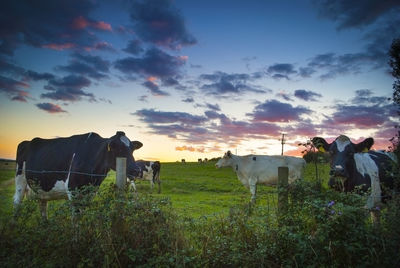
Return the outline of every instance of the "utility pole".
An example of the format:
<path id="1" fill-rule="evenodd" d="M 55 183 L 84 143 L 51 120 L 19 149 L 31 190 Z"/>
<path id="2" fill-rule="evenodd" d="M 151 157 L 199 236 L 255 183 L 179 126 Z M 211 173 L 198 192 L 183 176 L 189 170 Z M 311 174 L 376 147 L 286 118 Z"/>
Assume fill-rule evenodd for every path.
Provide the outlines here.
<path id="1" fill-rule="evenodd" d="M 282 133 L 282 137 L 281 141 L 282 149 L 281 154 L 282 156 L 284 151 L 285 137 L 286 133 Z"/>

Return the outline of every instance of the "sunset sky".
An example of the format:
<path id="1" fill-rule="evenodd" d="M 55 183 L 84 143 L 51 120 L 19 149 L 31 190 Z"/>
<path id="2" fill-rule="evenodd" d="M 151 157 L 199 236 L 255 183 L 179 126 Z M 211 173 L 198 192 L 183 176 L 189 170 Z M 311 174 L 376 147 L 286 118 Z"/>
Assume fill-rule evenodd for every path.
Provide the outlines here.
<path id="1" fill-rule="evenodd" d="M 93 132 L 108 138 L 121 129 L 132 140 L 139 140 L 145 145 L 133 154 L 136 159 L 175 161 L 184 158 L 188 161 L 221 156 L 228 150 L 241 154 L 280 154 L 280 133 L 286 133 L 285 154 L 300 155 L 299 144 L 316 135 L 330 139 L 345 133 L 355 142 L 371 136 L 375 139 L 374 149 L 387 149 L 396 131 L 394 127 L 399 122 L 396 110 L 391 101 L 393 79 L 388 63 L 388 53 L 392 40 L 400 37 L 400 0 L 309 1 L 305 0 L 222 0 L 142 0 L 90 0 L 7 0 L 2 2 L 0 12 L 0 158 L 14 159 L 18 142 L 36 137 L 51 138 Z"/>

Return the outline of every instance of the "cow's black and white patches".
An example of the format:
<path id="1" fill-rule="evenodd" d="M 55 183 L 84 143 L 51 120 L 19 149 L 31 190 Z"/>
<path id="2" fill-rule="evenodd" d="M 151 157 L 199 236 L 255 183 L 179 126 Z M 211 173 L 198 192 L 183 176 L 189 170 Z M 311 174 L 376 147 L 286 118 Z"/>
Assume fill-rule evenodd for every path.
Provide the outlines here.
<path id="1" fill-rule="evenodd" d="M 329 151 L 331 155 L 331 167 L 329 185 L 334 188 L 340 190 L 340 185 L 345 192 L 358 191 L 365 192 L 370 188 L 371 192 L 367 200 L 367 207 L 372 208 L 380 202 L 384 201 L 382 197 L 388 196 L 384 189 L 393 189 L 393 182 L 394 174 L 393 169 L 398 169 L 397 159 L 393 153 L 378 151 L 369 151 L 374 142 L 372 138 L 368 138 L 357 144 L 352 143 L 348 137 L 341 135 L 335 141 L 330 144 L 326 142 L 323 138 L 317 137 L 312 139 L 313 144 L 321 151 Z M 339 185 L 337 182 L 338 178 L 340 181 Z"/>
<path id="2" fill-rule="evenodd" d="M 135 178 L 129 179 L 128 178 L 128 183 L 129 181 L 131 186 L 136 192 L 136 187 L 134 182 L 136 178 L 137 180 L 138 179 L 150 181 L 151 186 L 152 190 L 154 188 L 154 184 L 157 183 L 158 185 L 158 191 L 160 194 L 161 188 L 160 184 L 161 182 L 159 177 L 160 175 L 160 171 L 161 165 L 159 161 L 151 161 L 137 160 L 136 163 L 140 168 L 141 169 L 141 173 L 137 176 Z"/>
<path id="3" fill-rule="evenodd" d="M 116 157 L 125 157 L 127 160 L 127 168 L 126 172 L 128 176 L 133 177 L 140 174 L 140 168 L 136 165 L 132 154 L 133 150 L 141 147 L 142 143 L 135 141 L 131 143 L 124 133 L 120 131 L 110 138 L 103 138 L 95 133 L 89 133 L 81 135 L 77 135 L 66 138 L 46 139 L 36 138 L 30 141 L 21 142 L 18 146 L 17 153 L 17 167 L 15 180 L 16 186 L 16 190 L 14 196 L 14 206 L 17 208 L 27 191 L 39 198 L 42 216 L 46 216 L 46 202 L 50 200 L 67 198 L 71 200 L 73 197 L 72 191 L 87 185 L 99 186 L 102 182 L 110 169 L 116 170 Z"/>

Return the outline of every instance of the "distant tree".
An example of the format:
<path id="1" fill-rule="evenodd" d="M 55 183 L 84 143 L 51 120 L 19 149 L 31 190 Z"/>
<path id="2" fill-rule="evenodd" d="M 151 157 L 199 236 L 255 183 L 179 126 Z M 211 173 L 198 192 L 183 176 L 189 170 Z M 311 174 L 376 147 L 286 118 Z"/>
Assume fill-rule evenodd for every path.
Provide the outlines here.
<path id="1" fill-rule="evenodd" d="M 396 104 L 400 106 L 400 38 L 398 38 L 393 40 L 389 53 L 390 58 L 389 63 L 390 67 L 391 66 L 392 70 L 391 75 L 396 79 L 393 84 L 393 90 L 394 88 L 393 95 L 393 100 Z"/>
<path id="2" fill-rule="evenodd" d="M 389 60 L 389 64 L 392 69 L 391 73 L 395 80 L 393 84 L 393 101 L 398 107 L 398 113 L 400 116 L 400 38 L 398 38 L 393 40 L 389 53 L 390 58 Z M 396 126 L 397 130 L 397 132 L 396 136 L 391 139 L 391 141 L 392 145 L 390 149 L 394 151 L 397 155 L 399 158 L 400 154 L 400 135 L 399 126 Z"/>

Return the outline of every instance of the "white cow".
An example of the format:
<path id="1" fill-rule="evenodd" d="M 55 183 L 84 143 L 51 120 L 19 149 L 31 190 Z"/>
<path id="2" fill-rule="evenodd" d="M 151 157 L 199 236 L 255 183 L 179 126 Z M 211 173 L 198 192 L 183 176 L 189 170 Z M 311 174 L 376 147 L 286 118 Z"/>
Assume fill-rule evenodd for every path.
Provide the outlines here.
<path id="1" fill-rule="evenodd" d="M 237 156 L 228 151 L 216 164 L 217 169 L 218 168 L 230 166 L 234 171 L 244 186 L 250 189 L 251 195 L 251 201 L 254 202 L 256 198 L 256 187 L 257 183 L 269 185 L 276 185 L 278 180 L 278 167 L 289 167 L 289 183 L 291 183 L 297 179 L 301 179 L 303 175 L 303 171 L 306 164 L 305 160 L 302 158 L 287 156 L 250 155 L 244 156 Z"/>

